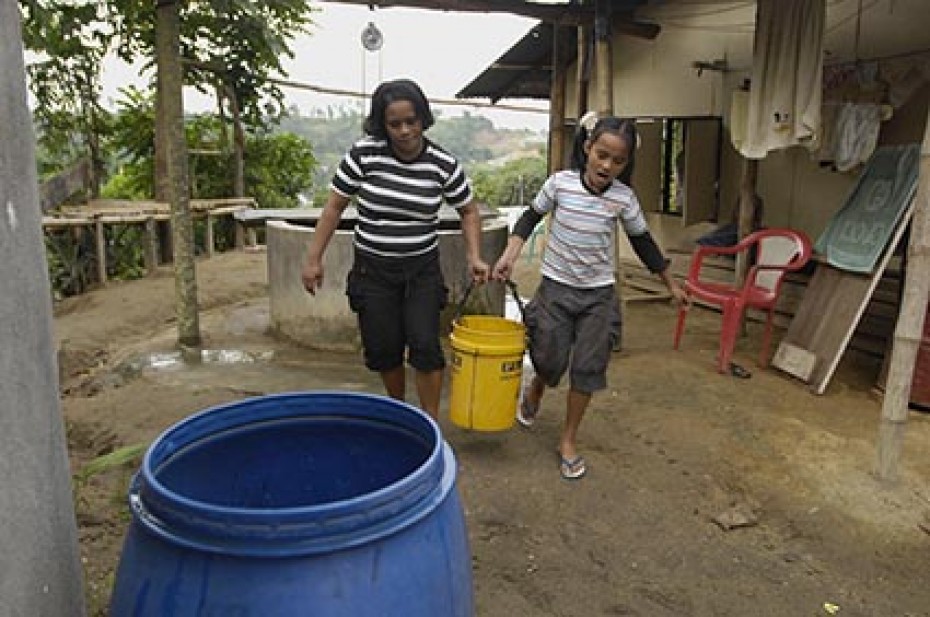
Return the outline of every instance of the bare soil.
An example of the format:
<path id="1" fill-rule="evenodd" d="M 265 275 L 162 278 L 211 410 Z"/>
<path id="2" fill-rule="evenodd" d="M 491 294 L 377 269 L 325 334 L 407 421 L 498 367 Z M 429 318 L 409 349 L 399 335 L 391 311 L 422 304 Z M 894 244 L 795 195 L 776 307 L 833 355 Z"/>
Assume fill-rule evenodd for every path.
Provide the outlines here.
<path id="1" fill-rule="evenodd" d="M 560 479 L 555 451 L 566 391 L 564 385 L 547 393 L 537 425 L 496 433 L 467 432 L 442 419 L 442 431 L 459 459 L 458 481 L 469 527 L 478 615 L 490 617 L 538 616 L 907 616 L 930 615 L 930 414 L 910 413 L 898 482 L 883 485 L 872 474 L 882 402 L 873 392 L 880 361 L 848 353 L 824 396 L 812 394 L 804 384 L 755 363 L 760 327 L 752 323 L 738 347 L 737 360 L 753 373 L 749 380 L 720 375 L 714 371 L 719 315 L 695 308 L 680 352 L 670 349 L 675 310 L 663 302 L 646 301 L 627 304 L 622 349 L 612 360 L 608 389 L 595 397 L 580 431 L 580 446 L 589 464 L 588 476 L 576 482 Z M 63 409 L 69 440 L 89 615 L 104 615 L 129 517 L 126 486 L 140 458 L 87 476 L 88 461 L 128 446 L 147 444 L 174 422 L 213 405 L 265 393 L 320 388 L 381 392 L 380 384 L 355 355 L 314 352 L 269 335 L 265 254 L 232 251 L 197 263 L 206 361 L 185 364 L 175 351 L 174 286 L 170 268 L 144 280 L 119 283 L 62 301 L 56 308 Z M 536 283 L 535 264 L 524 263 L 517 281 L 527 296 Z"/>

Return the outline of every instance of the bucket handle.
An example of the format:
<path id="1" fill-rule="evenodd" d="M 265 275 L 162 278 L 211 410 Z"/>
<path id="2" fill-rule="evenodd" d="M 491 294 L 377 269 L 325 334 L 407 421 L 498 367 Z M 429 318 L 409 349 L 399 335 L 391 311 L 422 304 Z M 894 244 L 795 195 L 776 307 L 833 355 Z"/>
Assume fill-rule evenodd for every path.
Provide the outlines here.
<path id="1" fill-rule="evenodd" d="M 502 282 L 508 287 L 512 294 L 520 312 L 521 316 L 521 321 L 525 321 L 524 303 L 520 297 L 517 288 L 516 283 L 509 278 Z M 456 324 L 460 319 L 465 306 L 470 295 L 475 286 L 474 280 L 471 280 L 466 288 L 464 295 L 459 303 L 452 321 Z"/>

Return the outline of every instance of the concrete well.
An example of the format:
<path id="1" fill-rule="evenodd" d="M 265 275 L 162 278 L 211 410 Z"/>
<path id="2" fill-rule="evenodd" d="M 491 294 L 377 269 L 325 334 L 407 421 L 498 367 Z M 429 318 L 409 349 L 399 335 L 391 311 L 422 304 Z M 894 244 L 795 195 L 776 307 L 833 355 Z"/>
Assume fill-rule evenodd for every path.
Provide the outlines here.
<path id="1" fill-rule="evenodd" d="M 356 317 L 349 307 L 345 290 L 347 276 L 353 261 L 353 219 L 344 215 L 339 228 L 334 234 L 324 256 L 324 280 L 322 288 L 313 297 L 306 292 L 301 282 L 301 270 L 316 221 L 303 221 L 299 224 L 285 221 L 267 221 L 266 234 L 271 329 L 274 333 L 311 348 L 327 350 L 352 351 L 361 349 Z M 444 281 L 449 290 L 449 304 L 442 315 L 442 335 L 448 335 L 452 321 L 470 281 L 458 216 L 453 220 L 443 217 L 440 228 L 440 260 Z M 498 283 L 489 283 L 472 291 L 462 312 L 503 316 L 506 287 Z M 504 250 L 509 234 L 506 219 L 494 217 L 482 221 L 481 257 L 491 266 Z"/>

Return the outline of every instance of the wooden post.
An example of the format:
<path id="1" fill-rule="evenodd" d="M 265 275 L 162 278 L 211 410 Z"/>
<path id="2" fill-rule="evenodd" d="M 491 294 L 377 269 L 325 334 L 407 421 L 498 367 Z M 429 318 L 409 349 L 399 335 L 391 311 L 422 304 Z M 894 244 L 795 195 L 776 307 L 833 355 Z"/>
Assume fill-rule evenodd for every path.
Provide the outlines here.
<path id="1" fill-rule="evenodd" d="M 210 212 L 206 212 L 205 248 L 207 257 L 212 257 L 215 251 L 214 230 L 214 215 Z"/>
<path id="2" fill-rule="evenodd" d="M 588 91 L 590 80 L 590 29 L 584 25 L 580 25 L 577 29 L 577 57 L 576 61 L 577 65 L 576 90 L 575 97 L 577 106 L 576 117 L 579 121 L 588 109 Z"/>
<path id="3" fill-rule="evenodd" d="M 610 3 L 606 0 L 595 0 L 595 18 L 594 27 L 597 109 L 599 118 L 614 115 L 612 91 L 612 53 L 610 23 Z M 615 287 L 618 298 L 621 315 L 626 313 L 626 294 L 625 276 L 620 257 L 620 242 L 619 237 L 620 231 L 618 228 L 613 235 L 613 250 Z M 622 338 L 617 344 L 614 351 L 619 351 L 622 346 Z"/>
<path id="4" fill-rule="evenodd" d="M 613 115 L 612 84 L 611 57 L 610 6 L 606 0 L 596 0 L 595 33 L 595 63 L 597 79 L 597 109 L 600 116 Z"/>
<path id="5" fill-rule="evenodd" d="M 240 104 L 236 93 L 232 86 L 227 84 L 227 99 L 230 103 L 233 125 L 233 197 L 245 197 L 244 155 L 245 141 L 245 134 L 242 121 Z"/>
<path id="6" fill-rule="evenodd" d="M 98 282 L 102 285 L 107 285 L 107 263 L 106 252 L 105 229 L 103 221 L 98 217 L 95 221 L 95 240 L 97 263 Z"/>
<path id="7" fill-rule="evenodd" d="M 156 55 L 158 96 L 163 102 L 161 121 L 166 132 L 168 187 L 167 193 L 171 207 L 171 223 L 174 254 L 176 309 L 179 345 L 189 350 L 199 349 L 202 341 L 199 322 L 198 300 L 194 253 L 194 237 L 190 204 L 187 145 L 185 140 L 180 53 L 180 0 L 156 0 Z"/>
<path id="8" fill-rule="evenodd" d="M 930 196 L 930 110 L 922 144 L 918 188 L 912 217 L 903 294 L 897 322 L 883 401 L 877 451 L 877 475 L 880 480 L 888 482 L 896 480 L 908 412 L 912 380 L 930 293 Z"/>
<path id="9" fill-rule="evenodd" d="M 234 220 L 234 245 L 236 249 L 242 249 L 245 245 L 245 240 L 246 234 L 245 227 L 239 220 Z"/>
<path id="10" fill-rule="evenodd" d="M 740 194 L 738 218 L 738 240 L 751 233 L 758 175 L 758 160 L 746 158 L 744 162 L 740 186 Z M 734 275 L 736 287 L 741 287 L 745 279 L 749 266 L 747 253 L 742 253 L 737 255 Z"/>
<path id="11" fill-rule="evenodd" d="M 155 145 L 154 160 L 154 187 L 155 199 L 160 202 L 166 202 L 169 198 L 168 154 L 168 134 L 165 122 L 165 108 L 167 104 L 165 100 L 165 93 L 163 88 L 156 88 L 155 107 L 154 141 Z M 169 221 L 157 221 L 156 226 L 156 236 L 159 244 L 157 252 L 159 263 L 167 263 L 173 261 L 174 250 L 172 229 Z"/>
<path id="12" fill-rule="evenodd" d="M 144 226 L 144 259 L 147 275 L 151 276 L 157 271 L 157 267 L 159 263 L 159 252 L 158 229 L 157 224 L 154 218 L 150 216 L 146 220 Z"/>
<path id="13" fill-rule="evenodd" d="M 555 22 L 552 27 L 553 31 L 552 77 L 550 95 L 548 173 L 551 174 L 563 168 L 563 158 L 565 150 L 565 135 L 564 130 L 565 122 L 566 88 L 565 35 L 566 29 Z"/>

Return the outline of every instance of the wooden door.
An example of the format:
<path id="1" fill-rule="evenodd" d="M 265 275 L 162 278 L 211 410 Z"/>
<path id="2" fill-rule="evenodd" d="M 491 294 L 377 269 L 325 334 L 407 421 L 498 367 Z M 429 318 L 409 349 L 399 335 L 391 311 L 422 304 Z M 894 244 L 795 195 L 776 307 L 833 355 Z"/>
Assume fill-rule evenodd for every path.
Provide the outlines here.
<path id="1" fill-rule="evenodd" d="M 718 194 L 717 190 L 719 168 L 720 122 L 718 118 L 688 119 L 685 124 L 684 197 L 684 222 L 686 226 L 705 221 L 715 221 L 718 209 Z"/>
<path id="2" fill-rule="evenodd" d="M 637 130 L 640 140 L 640 144 L 636 152 L 635 166 L 632 180 L 633 186 L 644 212 L 662 212 L 662 170 L 663 126 L 660 120 L 637 120 Z"/>

